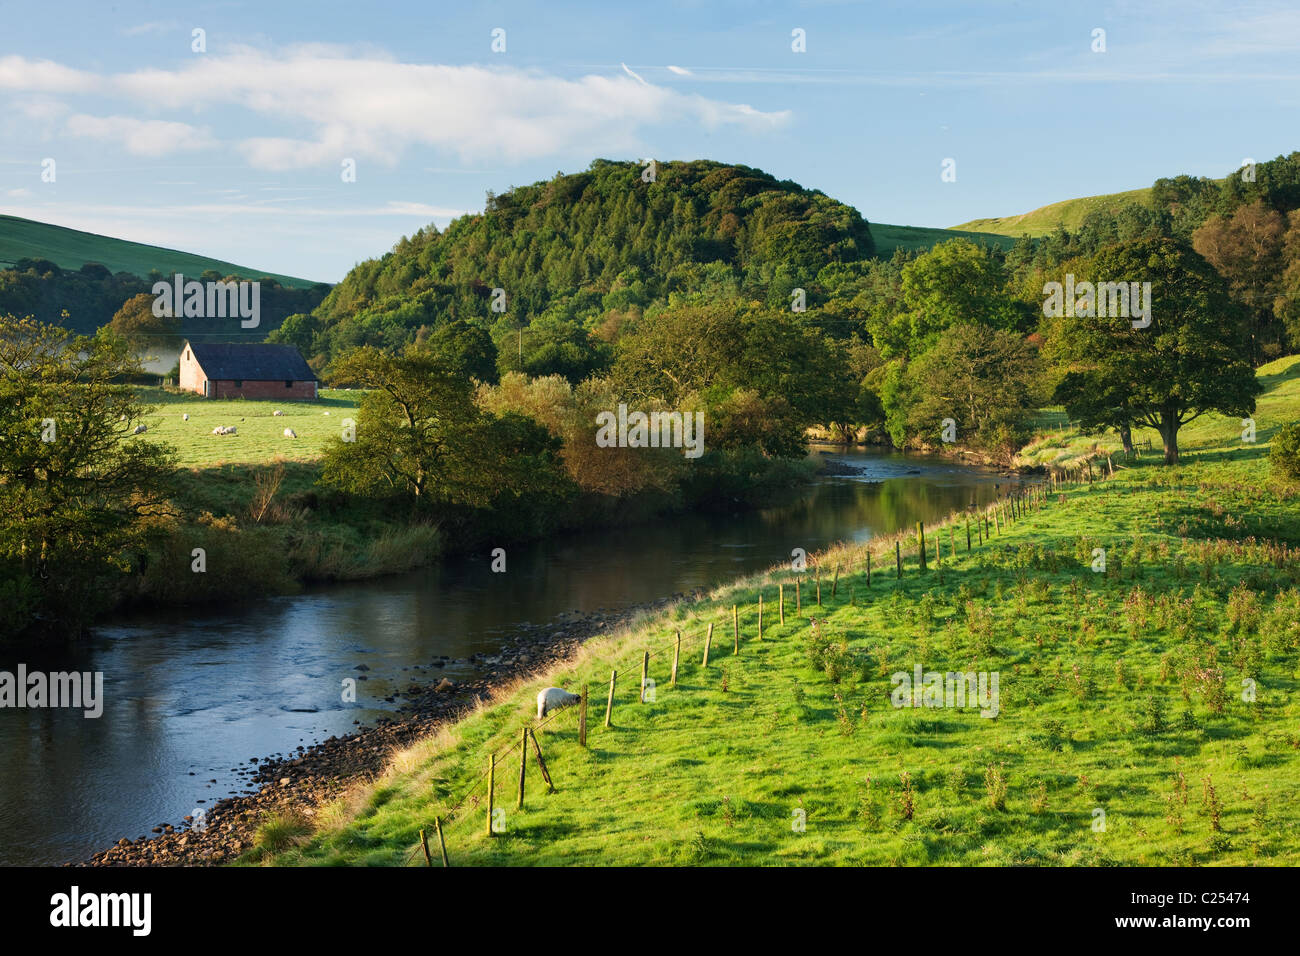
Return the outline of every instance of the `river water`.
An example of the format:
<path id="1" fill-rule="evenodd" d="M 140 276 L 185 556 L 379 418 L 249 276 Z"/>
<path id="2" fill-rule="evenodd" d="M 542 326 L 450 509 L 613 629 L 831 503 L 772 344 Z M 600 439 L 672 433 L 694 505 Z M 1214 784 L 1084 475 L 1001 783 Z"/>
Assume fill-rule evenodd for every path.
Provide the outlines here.
<path id="1" fill-rule="evenodd" d="M 506 574 L 491 573 L 489 555 L 456 557 L 408 574 L 220 607 L 158 610 L 117 618 L 73 649 L 0 652 L 0 670 L 103 672 L 104 713 L 93 720 L 71 710 L 0 709 L 0 865 L 53 864 L 81 860 L 123 837 L 133 838 L 246 788 L 235 768 L 248 769 L 250 758 L 284 753 L 371 722 L 397 707 L 383 699 L 413 682 L 469 675 L 469 663 L 452 663 L 442 670 L 410 670 L 443 655 L 456 660 L 494 651 L 522 623 L 543 624 L 568 611 L 609 611 L 725 581 L 788 559 L 795 546 L 810 552 L 837 541 L 863 541 L 993 498 L 1013 481 L 997 473 L 917 456 L 831 449 L 829 456 L 865 470 L 859 476 L 821 478 L 778 507 L 733 515 L 683 515 L 644 526 L 566 536 L 508 548 Z M 341 680 L 361 676 L 355 705 L 341 703 Z"/>

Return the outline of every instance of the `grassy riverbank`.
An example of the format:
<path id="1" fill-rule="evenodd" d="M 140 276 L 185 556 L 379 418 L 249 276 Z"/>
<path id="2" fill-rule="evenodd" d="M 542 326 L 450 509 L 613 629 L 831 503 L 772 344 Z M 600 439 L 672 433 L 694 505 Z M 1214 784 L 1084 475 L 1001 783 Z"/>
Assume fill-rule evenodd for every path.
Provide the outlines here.
<path id="1" fill-rule="evenodd" d="M 608 864 L 1297 864 L 1300 857 L 1300 559 L 1300 496 L 1269 476 L 1266 436 L 1300 411 L 1293 374 L 1274 380 L 1258 414 L 1260 443 L 1243 447 L 1238 422 L 1209 422 L 1188 436 L 1192 462 L 1169 468 L 1150 455 L 1097 485 L 1069 488 L 967 552 L 964 521 L 939 531 L 943 570 L 918 571 L 915 537 L 902 539 L 905 573 L 894 581 L 893 540 L 877 542 L 870 587 L 862 548 L 843 548 L 821 557 L 823 607 L 816 608 L 813 575 L 780 568 L 733 584 L 583 649 L 575 660 L 514 688 L 434 738 L 396 755 L 386 775 L 306 821 L 273 820 L 249 860 L 288 864 L 422 865 L 417 834 L 441 816 L 453 865 Z M 892 674 L 922 670 L 999 673 L 998 716 L 984 719 L 976 709 L 894 707 Z M 589 746 L 578 746 L 576 709 L 564 710 L 536 733 L 558 792 L 548 794 L 530 757 L 525 808 L 516 811 L 519 733 L 533 718 L 534 695 L 548 684 L 591 690 Z M 496 799 L 505 831 L 486 836 L 486 769 L 497 752 Z M 656 700 L 638 704 L 641 656 L 648 649 Z M 611 667 L 619 671 L 611 729 L 602 724 Z M 679 628 L 684 639 L 678 683 L 670 687 L 673 638 Z M 740 606 L 740 652 L 733 655 L 732 604 Z M 707 624 L 716 625 L 709 666 L 701 666 Z M 777 586 L 786 584 L 786 623 L 777 623 Z M 795 578 L 802 579 L 802 615 L 793 612 Z M 765 602 L 763 640 L 757 637 L 757 598 Z M 1106 571 L 1093 571 L 1099 548 L 1106 552 Z M 832 598 L 830 581 L 836 563 L 842 570 Z"/>

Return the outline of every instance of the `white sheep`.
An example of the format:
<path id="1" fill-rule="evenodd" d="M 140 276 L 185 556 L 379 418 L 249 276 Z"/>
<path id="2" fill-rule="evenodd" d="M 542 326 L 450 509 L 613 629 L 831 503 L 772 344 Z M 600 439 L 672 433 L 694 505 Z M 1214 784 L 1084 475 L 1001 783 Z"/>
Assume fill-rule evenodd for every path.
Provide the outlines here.
<path id="1" fill-rule="evenodd" d="M 182 418 L 183 421 L 188 421 L 189 417 L 188 413 L 183 413 Z"/>
<path id="2" fill-rule="evenodd" d="M 560 688 L 550 687 L 539 692 L 537 699 L 537 716 L 540 720 L 549 712 L 578 703 L 581 698 Z"/>
<path id="3" fill-rule="evenodd" d="M 298 437 L 293 429 L 289 428 L 285 428 L 283 434 L 285 438 L 295 439 Z"/>
<path id="4" fill-rule="evenodd" d="M 143 433 L 147 431 L 147 425 L 143 424 L 138 424 L 133 431 L 133 435 L 138 435 Z"/>
<path id="5" fill-rule="evenodd" d="M 212 430 L 214 435 L 225 435 L 236 434 L 236 426 L 218 426 Z"/>
<path id="6" fill-rule="evenodd" d="M 273 416 L 278 417 L 283 416 L 284 413 L 280 410 L 279 411 L 278 409 L 273 411 Z"/>

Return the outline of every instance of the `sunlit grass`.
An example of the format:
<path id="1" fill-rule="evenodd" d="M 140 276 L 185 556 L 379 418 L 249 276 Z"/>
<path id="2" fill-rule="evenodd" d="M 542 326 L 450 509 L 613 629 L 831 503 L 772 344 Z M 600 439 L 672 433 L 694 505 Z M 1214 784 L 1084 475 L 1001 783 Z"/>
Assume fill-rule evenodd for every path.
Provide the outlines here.
<path id="1" fill-rule="evenodd" d="M 253 399 L 219 400 L 155 388 L 140 388 L 142 402 L 156 406 L 143 420 L 148 427 L 146 437 L 174 446 L 181 466 L 210 466 L 224 464 L 268 463 L 278 457 L 295 462 L 319 459 L 327 439 L 340 435 L 343 419 L 355 416 L 360 393 L 322 388 L 319 401 L 279 402 Z M 211 433 L 217 425 L 235 425 L 236 435 L 218 436 Z M 284 437 L 285 428 L 292 429 L 299 436 L 294 439 Z"/>

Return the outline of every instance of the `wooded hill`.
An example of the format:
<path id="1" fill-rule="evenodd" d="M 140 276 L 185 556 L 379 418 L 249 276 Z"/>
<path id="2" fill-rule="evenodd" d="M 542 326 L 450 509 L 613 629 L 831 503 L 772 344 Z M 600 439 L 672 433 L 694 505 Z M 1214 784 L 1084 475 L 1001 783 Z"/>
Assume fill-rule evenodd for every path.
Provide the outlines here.
<path id="1" fill-rule="evenodd" d="M 293 318 L 279 335 L 313 356 L 319 366 L 357 344 L 396 346 L 412 340 L 419 330 L 459 319 L 489 326 L 503 355 L 502 368 L 518 367 L 518 328 L 528 326 L 523 341 L 523 369 L 536 373 L 559 372 L 576 379 L 602 364 L 597 347 L 587 341 L 590 328 L 602 339 L 611 339 L 620 324 L 653 304 L 691 295 L 757 300 L 773 308 L 789 308 L 793 289 L 803 287 L 815 299 L 823 270 L 870 259 L 876 250 L 870 226 L 856 210 L 823 194 L 748 167 L 707 161 L 658 164 L 653 181 L 645 182 L 640 164 L 597 160 L 586 171 L 488 196 L 485 213 L 458 218 L 441 232 L 431 225 L 400 241 L 388 255 L 360 264 L 337 286 L 312 318 Z M 492 289 L 505 289 L 505 313 L 492 311 Z M 506 352 L 514 352 L 515 366 L 506 363 Z"/>

